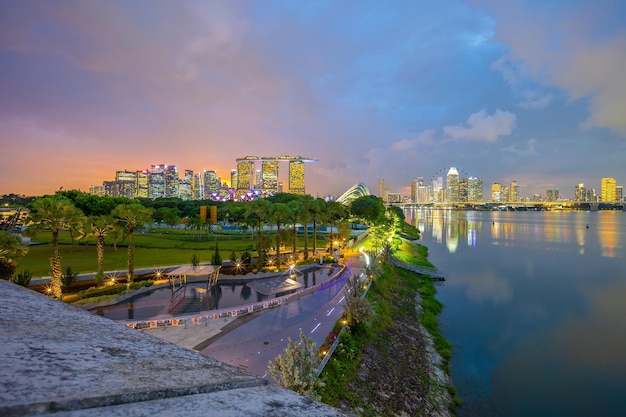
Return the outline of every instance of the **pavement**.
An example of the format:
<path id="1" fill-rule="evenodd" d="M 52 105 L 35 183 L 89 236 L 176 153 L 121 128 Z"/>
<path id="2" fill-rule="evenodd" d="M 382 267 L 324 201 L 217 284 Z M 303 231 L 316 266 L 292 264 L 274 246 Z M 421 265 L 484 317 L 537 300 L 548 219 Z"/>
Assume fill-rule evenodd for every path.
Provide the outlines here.
<path id="1" fill-rule="evenodd" d="M 234 322 L 243 319 L 238 317 L 227 317 L 217 320 L 207 320 L 206 324 L 182 326 L 169 326 L 150 329 L 145 329 L 140 331 L 170 342 L 182 347 L 189 349 L 200 351 L 203 345 L 205 345 L 211 340 L 220 336 L 228 326 L 234 325 Z"/>

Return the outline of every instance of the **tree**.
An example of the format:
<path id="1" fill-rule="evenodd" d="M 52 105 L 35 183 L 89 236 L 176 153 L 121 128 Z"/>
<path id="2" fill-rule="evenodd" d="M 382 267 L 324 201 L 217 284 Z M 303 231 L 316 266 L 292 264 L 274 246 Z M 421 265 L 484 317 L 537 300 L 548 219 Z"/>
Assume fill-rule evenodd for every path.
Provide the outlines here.
<path id="1" fill-rule="evenodd" d="M 349 326 L 353 328 L 357 328 L 364 325 L 373 314 L 373 310 L 370 303 L 364 296 L 364 291 L 363 284 L 358 277 L 353 275 L 352 277 L 348 277 L 346 281 L 346 288 L 344 302 L 344 309 Z"/>
<path id="2" fill-rule="evenodd" d="M 16 270 L 18 265 L 16 260 L 19 258 L 24 256 L 28 251 L 28 247 L 21 244 L 21 240 L 20 237 L 13 235 L 5 231 L 0 231 L 0 279 L 10 280 Z"/>
<path id="3" fill-rule="evenodd" d="M 288 337 L 288 344 L 284 352 L 275 358 L 275 362 L 269 361 L 268 366 L 270 373 L 278 385 L 296 392 L 302 395 L 315 399 L 319 399 L 316 389 L 323 385 L 319 379 L 317 369 L 320 363 L 316 351 L 316 345 L 311 338 L 306 338 L 301 328 L 300 330 L 300 343 L 295 343 Z"/>
<path id="4" fill-rule="evenodd" d="M 310 207 L 309 211 L 310 219 L 312 223 L 313 227 L 313 244 L 312 248 L 314 256 L 315 256 L 317 248 L 317 229 L 318 225 L 322 223 L 325 218 L 327 213 L 326 206 L 326 201 L 320 198 L 316 198 L 313 202 Z"/>
<path id="5" fill-rule="evenodd" d="M 58 241 L 59 231 L 69 227 L 69 223 L 76 213 L 75 208 L 72 203 L 68 199 L 56 196 L 54 197 L 47 196 L 36 199 L 32 204 L 28 223 L 30 223 L 29 230 L 33 234 L 40 230 L 47 230 L 51 232 L 52 238 L 53 253 L 50 259 L 51 270 L 51 285 L 52 295 L 57 298 L 61 298 L 62 294 L 61 269 L 61 259 L 59 254 Z"/>
<path id="6" fill-rule="evenodd" d="M 368 196 L 363 196 L 356 199 L 350 204 L 350 214 L 353 216 L 358 218 L 366 223 L 366 224 L 377 225 L 384 219 L 386 211 L 385 206 L 381 198 L 373 195 L 366 195 Z"/>
<path id="7" fill-rule="evenodd" d="M 302 203 L 299 199 L 295 199 L 286 204 L 288 208 L 287 213 L 287 220 L 291 223 L 293 236 L 292 237 L 292 255 L 294 262 L 297 260 L 297 226 L 300 220 L 302 219 L 304 210 Z"/>
<path id="8" fill-rule="evenodd" d="M 138 203 L 134 203 L 130 204 L 123 204 L 119 205 L 113 210 L 112 215 L 117 221 L 125 226 L 129 234 L 128 257 L 128 266 L 127 279 L 129 284 L 132 283 L 134 276 L 134 243 L 133 239 L 135 229 L 142 226 L 151 219 L 152 209 L 146 208 Z"/>
<path id="9" fill-rule="evenodd" d="M 329 245 L 332 246 L 333 236 L 333 227 L 339 223 L 342 220 L 347 217 L 347 211 L 346 207 L 342 204 L 338 202 L 334 201 L 329 201 L 327 204 L 327 218 L 329 222 L 330 226 L 329 239 Z"/>
<path id="10" fill-rule="evenodd" d="M 301 207 L 300 216 L 300 220 L 303 226 L 303 236 L 304 240 L 303 257 L 305 261 L 309 259 L 308 242 L 308 224 L 311 219 L 312 215 L 312 210 L 315 200 L 309 195 L 303 195 L 300 201 Z"/>
<path id="11" fill-rule="evenodd" d="M 279 266 L 281 261 L 280 248 L 281 239 L 280 233 L 280 229 L 284 222 L 288 219 L 289 213 L 289 207 L 284 203 L 275 203 L 270 206 L 269 215 L 273 222 L 277 226 L 276 237 L 276 247 L 277 265 Z"/>
<path id="12" fill-rule="evenodd" d="M 70 266 L 68 266 L 65 273 L 63 274 L 62 279 L 62 283 L 64 287 L 69 288 L 76 280 L 78 276 L 78 272 L 73 272 Z"/>
<path id="13" fill-rule="evenodd" d="M 220 254 L 218 244 L 216 240 L 215 251 L 212 259 L 212 263 L 215 265 L 220 266 L 222 263 L 222 259 Z"/>
<path id="14" fill-rule="evenodd" d="M 88 235 L 96 237 L 97 259 L 97 272 L 95 278 L 97 282 L 101 282 L 104 278 L 104 264 L 103 266 L 104 253 L 105 237 L 115 229 L 116 225 L 116 221 L 110 216 L 92 216 L 87 219 L 86 228 Z"/>

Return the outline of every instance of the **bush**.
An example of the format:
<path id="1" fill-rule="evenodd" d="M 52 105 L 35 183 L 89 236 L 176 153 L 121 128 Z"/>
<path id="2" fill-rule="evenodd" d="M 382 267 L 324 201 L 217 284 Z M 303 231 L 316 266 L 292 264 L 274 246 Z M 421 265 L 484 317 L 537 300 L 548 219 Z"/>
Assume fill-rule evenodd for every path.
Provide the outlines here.
<path id="1" fill-rule="evenodd" d="M 76 280 L 78 275 L 78 272 L 74 273 L 71 268 L 72 267 L 68 266 L 65 273 L 63 274 L 61 278 L 63 286 L 67 288 L 71 286 Z"/>
<path id="2" fill-rule="evenodd" d="M 16 284 L 24 287 L 28 287 L 32 278 L 32 274 L 30 271 L 26 270 L 27 271 L 22 271 L 11 277 L 10 281 Z"/>

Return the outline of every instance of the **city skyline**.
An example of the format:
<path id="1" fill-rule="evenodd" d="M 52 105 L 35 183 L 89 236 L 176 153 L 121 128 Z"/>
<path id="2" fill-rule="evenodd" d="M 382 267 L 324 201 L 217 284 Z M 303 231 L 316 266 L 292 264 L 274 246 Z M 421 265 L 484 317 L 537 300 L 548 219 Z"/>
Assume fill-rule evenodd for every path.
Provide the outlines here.
<path id="1" fill-rule="evenodd" d="M 602 178 L 614 178 L 619 185 L 626 182 L 626 36 L 626 6 L 623 2 L 575 0 L 566 3 L 486 0 L 424 2 L 242 2 L 60 1 L 55 3 L 6 0 L 0 7 L 0 194 L 44 195 L 62 188 L 84 190 L 111 177 L 111 172 L 170 161 L 182 169 L 214 170 L 227 179 L 239 155 L 314 155 L 320 162 L 307 166 L 306 194 L 339 195 L 360 181 L 374 191 L 379 177 L 393 190 L 410 196 L 412 181 L 419 176 L 428 180 L 443 168 L 455 166 L 483 180 L 485 192 L 489 184 L 518 182 L 520 196 L 545 195 L 547 189 L 558 188 L 571 198 L 578 183 L 599 191 Z"/>

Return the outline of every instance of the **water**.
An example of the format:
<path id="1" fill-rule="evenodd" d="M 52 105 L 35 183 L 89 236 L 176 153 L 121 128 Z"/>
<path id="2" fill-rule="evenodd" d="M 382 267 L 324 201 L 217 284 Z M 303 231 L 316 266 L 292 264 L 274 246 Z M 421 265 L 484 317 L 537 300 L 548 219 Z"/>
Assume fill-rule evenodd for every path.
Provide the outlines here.
<path id="1" fill-rule="evenodd" d="M 169 287 L 160 288 L 119 304 L 100 308 L 93 312 L 113 320 L 146 320 L 163 315 L 177 315 L 228 308 L 251 304 L 275 297 L 277 295 L 265 295 L 251 289 L 248 285 L 232 284 L 219 284 L 207 290 L 206 283 L 190 283 L 185 285 L 184 290 L 180 290 L 174 295 Z M 335 270 L 331 269 L 316 269 L 301 273 L 292 279 L 302 284 L 304 289 L 317 284 L 328 278 Z M 284 279 L 289 278 L 285 274 Z M 266 278 L 270 280 L 275 278 Z"/>
<path id="2" fill-rule="evenodd" d="M 492 212 L 429 210 L 407 211 L 407 220 L 422 230 L 422 243 L 429 247 L 429 259 L 446 274 L 447 281 L 438 290 L 438 298 L 446 306 L 440 318 L 443 333 L 453 345 L 451 373 L 458 394 L 465 403 L 457 411 L 457 416 L 571 416 L 626 415 L 626 212 Z"/>

